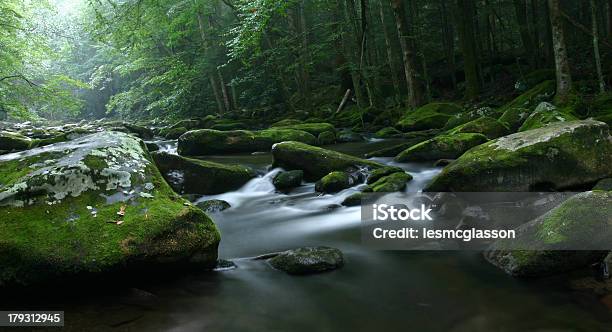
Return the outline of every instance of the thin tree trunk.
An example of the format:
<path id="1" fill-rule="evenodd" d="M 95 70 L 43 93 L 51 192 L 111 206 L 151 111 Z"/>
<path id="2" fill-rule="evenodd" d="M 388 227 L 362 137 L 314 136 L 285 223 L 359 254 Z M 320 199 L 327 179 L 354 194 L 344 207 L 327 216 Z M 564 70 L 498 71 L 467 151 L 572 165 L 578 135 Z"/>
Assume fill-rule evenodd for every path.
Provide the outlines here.
<path id="1" fill-rule="evenodd" d="M 527 58 L 529 65 L 532 70 L 536 69 L 536 62 L 535 49 L 528 25 L 528 20 L 526 4 L 526 0 L 513 0 L 514 8 L 523 46 L 524 53 Z"/>
<path id="2" fill-rule="evenodd" d="M 605 83 L 603 75 L 599 47 L 599 36 L 597 20 L 596 7 L 595 0 L 590 0 L 591 12 L 592 27 L 593 37 L 593 46 L 595 61 L 596 68 L 600 91 L 601 93 L 605 93 Z"/>
<path id="3" fill-rule="evenodd" d="M 212 90 L 218 107 L 219 113 L 223 114 L 226 110 L 222 99 L 219 91 L 219 87 L 217 84 L 214 73 L 209 72 L 208 75 Z M 207 40 L 204 28 L 204 24 L 202 14 L 199 12 L 197 12 L 198 28 L 199 28 L 200 36 L 204 46 L 204 56 L 207 57 L 207 52 L 209 45 L 209 41 Z"/>
<path id="4" fill-rule="evenodd" d="M 415 64 L 415 52 L 410 46 L 408 27 L 405 16 L 404 6 L 402 0 L 391 0 L 391 7 L 394 14 L 401 47 L 408 92 L 407 105 L 410 107 L 419 107 L 423 102 L 423 95 L 421 85 L 418 78 L 417 70 Z"/>
<path id="5" fill-rule="evenodd" d="M 379 7 L 380 15 L 381 26 L 383 31 L 388 64 L 390 72 L 395 95 L 395 100 L 399 102 L 400 94 L 400 83 L 394 59 L 392 46 L 388 30 L 385 21 L 385 17 L 383 5 L 383 0 L 379 0 L 378 3 Z"/>
<path id="6" fill-rule="evenodd" d="M 534 49 L 534 54 L 536 62 L 536 67 L 540 67 L 541 52 L 540 51 L 540 37 L 537 17 L 538 1 L 540 0 L 531 0 L 532 26 L 532 30 Z"/>
<path id="7" fill-rule="evenodd" d="M 308 68 L 308 64 L 310 60 L 309 49 L 309 42 L 307 24 L 306 16 L 305 11 L 305 0 L 301 0 L 299 4 L 299 15 L 300 27 L 302 38 L 302 53 L 300 57 L 301 61 L 302 78 L 303 82 L 302 83 L 304 95 L 304 100 L 306 104 L 310 106 L 311 97 L 310 84 L 310 78 Z"/>
<path id="8" fill-rule="evenodd" d="M 554 54 L 556 71 L 557 85 L 556 97 L 559 102 L 564 103 L 571 92 L 572 86 L 572 81 L 563 28 L 563 18 L 562 18 L 559 0 L 548 0 L 552 34 L 552 39 Z"/>
<path id="9" fill-rule="evenodd" d="M 348 24 L 351 28 L 352 32 L 351 36 L 346 37 L 343 32 L 343 34 L 346 38 L 347 42 L 345 46 L 346 50 L 345 54 L 349 55 L 351 60 L 351 76 L 356 99 L 359 107 L 365 107 L 366 105 L 361 84 L 363 76 L 361 72 L 359 55 L 355 55 L 356 50 L 360 50 L 362 40 L 357 23 L 357 19 L 355 13 L 354 0 L 347 0 L 346 5 L 341 4 L 345 17 L 345 24 Z M 338 0 L 339 4 L 344 0 Z"/>
<path id="10" fill-rule="evenodd" d="M 473 0 L 457 0 L 457 9 L 456 11 L 458 32 L 463 55 L 466 84 L 466 88 L 465 99 L 476 99 L 480 92 L 480 80 L 478 70 L 478 59 L 477 50 L 474 32 L 473 16 Z"/>
<path id="11" fill-rule="evenodd" d="M 226 84 L 222 74 L 221 70 L 217 68 L 218 78 L 219 76 L 219 82 L 221 89 L 222 94 L 223 96 L 223 100 L 226 112 L 227 111 L 231 111 L 232 109 L 232 105 L 231 105 L 229 96 Z"/>
<path id="12" fill-rule="evenodd" d="M 545 21 L 545 36 L 544 40 L 545 48 L 544 46 L 546 62 L 546 68 L 550 68 L 554 66 L 554 54 L 552 38 L 552 25 L 550 19 L 550 11 L 548 1 L 546 0 L 543 4 L 544 13 Z"/>
<path id="13" fill-rule="evenodd" d="M 447 0 L 440 0 L 439 3 L 441 8 L 444 34 L 445 46 L 447 61 L 448 69 L 450 73 L 451 77 L 452 84 L 453 90 L 457 88 L 456 68 L 455 53 L 455 38 L 454 34 L 453 25 L 449 21 L 449 14 L 445 2 Z"/>
<path id="14" fill-rule="evenodd" d="M 607 3 L 607 28 L 608 38 L 612 39 L 612 0 L 608 0 Z"/>

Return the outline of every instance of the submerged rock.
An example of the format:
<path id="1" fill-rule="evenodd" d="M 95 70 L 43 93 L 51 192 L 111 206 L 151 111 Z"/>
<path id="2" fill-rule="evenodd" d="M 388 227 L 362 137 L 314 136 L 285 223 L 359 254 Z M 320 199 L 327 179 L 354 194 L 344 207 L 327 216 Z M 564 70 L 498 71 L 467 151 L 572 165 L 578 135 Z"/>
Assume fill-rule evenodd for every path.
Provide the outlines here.
<path id="1" fill-rule="evenodd" d="M 382 167 L 384 165 L 375 162 L 355 157 L 334 151 L 312 146 L 298 142 L 283 142 L 274 145 L 272 152 L 274 160 L 274 166 L 289 169 L 296 169 L 303 170 L 307 178 L 319 179 L 333 171 L 345 171 L 352 173 L 360 169 L 374 169 Z"/>
<path id="2" fill-rule="evenodd" d="M 221 131 L 205 129 L 187 132 L 179 138 L 178 147 L 179 154 L 184 155 L 206 155 L 218 153 L 233 153 L 246 152 L 269 151 L 274 144 L 285 141 L 296 141 L 308 144 L 316 144 L 316 138 L 311 134 L 304 131 L 289 129 L 270 129 L 259 131 L 247 131 L 243 130 L 229 131 Z"/>
<path id="3" fill-rule="evenodd" d="M 292 171 L 280 172 L 275 176 L 273 180 L 273 184 L 277 190 L 285 190 L 301 186 L 301 184 L 305 173 L 301 170 L 294 170 Z"/>
<path id="4" fill-rule="evenodd" d="M 364 194 L 360 192 L 357 192 L 345 198 L 341 204 L 343 206 L 349 207 L 362 205 L 361 204 L 362 200 L 362 198 Z"/>
<path id="5" fill-rule="evenodd" d="M 165 182 L 140 141 L 132 136 L 116 132 L 103 132 L 83 137 L 73 141 L 6 155 L 0 157 L 0 267 L 0 286 L 25 285 L 65 281 L 75 277 L 94 276 L 109 272 L 155 270 L 166 270 L 170 267 L 192 266 L 213 267 L 216 263 L 219 234 L 213 222 L 204 213 L 176 195 Z"/>
<path id="6" fill-rule="evenodd" d="M 238 189 L 251 179 L 255 177 L 255 173 L 250 169 L 246 167 L 237 165 L 228 165 L 206 161 L 188 158 L 163 152 L 154 152 L 152 156 L 164 177 L 175 191 L 182 194 L 200 194 L 204 195 L 213 194 L 218 194 Z"/>
<path id="7" fill-rule="evenodd" d="M 440 159 L 455 159 L 459 157 L 467 151 L 472 148 L 488 141 L 487 137 L 481 134 L 469 133 L 456 133 L 458 134 L 440 135 L 415 145 L 403 151 L 395 157 L 395 161 L 399 162 L 420 161 L 432 161 Z"/>
<path id="8" fill-rule="evenodd" d="M 553 123 L 545 127 L 502 137 L 473 148 L 443 170 L 424 190 L 429 191 L 510 191 L 559 190 L 584 186 L 604 178 L 612 176 L 612 140 L 608 126 L 604 123 L 591 120 Z"/>
<path id="9" fill-rule="evenodd" d="M 196 206 L 202 210 L 207 213 L 217 213 L 225 210 L 231 207 L 231 205 L 227 202 L 223 200 L 213 199 L 212 200 L 208 200 L 197 203 Z"/>
<path id="10" fill-rule="evenodd" d="M 577 194 L 542 216 L 517 228 L 517 239 L 498 240 L 484 253 L 488 261 L 514 276 L 529 277 L 549 275 L 584 267 L 600 262 L 607 256 L 609 250 L 583 250 L 571 251 L 567 249 L 590 249 L 609 248 L 609 242 L 612 237 L 612 192 L 595 191 Z M 524 248 L 528 250 L 510 250 L 513 248 Z"/>
<path id="11" fill-rule="evenodd" d="M 282 252 L 268 260 L 271 266 L 279 270 L 296 275 L 301 275 L 319 273 L 340 268 L 344 263 L 343 255 L 340 250 L 328 247 L 306 247 Z"/>
<path id="12" fill-rule="evenodd" d="M 450 103 L 431 103 L 414 110 L 408 110 L 396 125 L 395 127 L 403 131 L 414 131 L 443 128 L 451 117 L 462 112 L 462 108 L 460 106 Z"/>
<path id="13" fill-rule="evenodd" d="M 328 174 L 322 178 L 316 183 L 315 188 L 316 192 L 330 193 L 334 193 L 349 188 L 354 185 L 355 181 L 348 173 L 340 171 L 335 171 Z"/>

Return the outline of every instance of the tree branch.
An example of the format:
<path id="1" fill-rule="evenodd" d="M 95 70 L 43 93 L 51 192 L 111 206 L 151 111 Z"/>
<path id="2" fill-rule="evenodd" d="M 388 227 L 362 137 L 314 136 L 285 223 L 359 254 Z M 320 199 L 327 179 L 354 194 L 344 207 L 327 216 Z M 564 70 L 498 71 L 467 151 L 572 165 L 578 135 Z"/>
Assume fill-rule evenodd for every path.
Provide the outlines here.
<path id="1" fill-rule="evenodd" d="M 19 74 L 15 75 L 13 75 L 5 76 L 0 78 L 0 82 L 4 81 L 5 80 L 15 78 L 19 78 L 23 80 L 29 84 L 31 88 L 32 87 L 38 87 L 40 86 L 35 83 L 34 83 L 28 79 L 23 75 Z"/>
<path id="2" fill-rule="evenodd" d="M 571 24 L 580 30 L 584 33 L 592 37 L 596 36 L 587 28 L 578 22 L 573 19 L 563 11 L 560 11 L 561 16 L 565 19 Z M 598 38 L 601 43 L 611 48 L 612 48 L 612 44 L 610 44 L 607 40 L 599 38 Z"/>

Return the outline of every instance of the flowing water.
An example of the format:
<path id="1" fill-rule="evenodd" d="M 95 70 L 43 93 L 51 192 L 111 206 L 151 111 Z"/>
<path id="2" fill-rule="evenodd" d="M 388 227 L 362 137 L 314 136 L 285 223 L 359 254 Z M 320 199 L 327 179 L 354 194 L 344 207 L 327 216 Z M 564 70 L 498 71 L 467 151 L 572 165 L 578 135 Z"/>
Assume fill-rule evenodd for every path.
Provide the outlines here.
<path id="1" fill-rule="evenodd" d="M 524 281 L 512 278 L 490 265 L 476 252 L 417 252 L 375 251 L 360 245 L 360 207 L 347 208 L 338 206 L 345 197 L 356 191 L 354 187 L 334 195 L 320 196 L 314 193 L 314 184 L 307 184 L 286 194 L 276 193 L 270 181 L 278 170 L 268 170 L 271 159 L 269 154 L 212 157 L 207 159 L 223 162 L 240 162 L 257 168 L 263 174 L 235 192 L 199 198 L 203 200 L 214 198 L 226 200 L 232 204 L 231 209 L 212 215 L 222 234 L 219 254 L 221 258 L 233 260 L 238 268 L 208 273 L 192 274 L 160 282 L 147 280 L 110 293 L 64 299 L 38 299 L 42 303 L 65 309 L 68 324 L 73 330 L 220 331 L 501 331 L 559 330 L 568 331 L 609 331 L 612 323 L 608 310 L 593 297 L 574 294 L 553 279 Z M 345 267 L 331 272 L 307 276 L 291 276 L 271 268 L 265 261 L 248 259 L 257 255 L 305 246 L 329 246 L 341 249 L 345 255 Z M 419 191 L 440 169 L 422 164 L 398 164 L 414 176 L 406 191 Z M 375 142 L 337 145 L 333 149 L 358 155 L 392 142 Z M 392 164 L 390 159 L 380 157 L 379 162 Z"/>

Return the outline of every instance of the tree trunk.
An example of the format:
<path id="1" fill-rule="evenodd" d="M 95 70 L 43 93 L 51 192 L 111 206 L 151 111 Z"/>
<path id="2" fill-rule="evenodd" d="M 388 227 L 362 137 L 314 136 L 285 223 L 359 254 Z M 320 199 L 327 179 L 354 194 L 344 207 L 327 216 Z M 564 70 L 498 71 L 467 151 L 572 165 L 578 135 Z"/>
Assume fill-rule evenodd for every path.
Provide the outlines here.
<path id="1" fill-rule="evenodd" d="M 593 37 L 593 47 L 597 74 L 600 91 L 601 93 L 605 93 L 605 82 L 603 77 L 601 61 L 599 47 L 599 42 L 598 38 L 599 34 L 597 21 L 597 17 L 595 0 L 590 0 L 591 12 L 592 27 Z"/>
<path id="2" fill-rule="evenodd" d="M 523 46 L 524 53 L 528 61 L 531 70 L 536 69 L 536 64 L 535 47 L 529 29 L 528 22 L 528 18 L 526 5 L 527 5 L 525 0 L 513 0 L 514 8 Z"/>
<path id="3" fill-rule="evenodd" d="M 544 49 L 545 53 L 545 63 L 547 68 L 552 68 L 554 65 L 554 55 L 552 37 L 552 25 L 550 19 L 550 12 L 548 2 L 547 0 L 543 2 L 543 6 L 545 21 Z"/>
<path id="4" fill-rule="evenodd" d="M 480 92 L 480 82 L 478 70 L 478 58 L 474 30 L 474 21 L 473 16 L 474 12 L 473 7 L 474 5 L 473 0 L 457 0 L 456 4 L 457 4 L 456 12 L 458 32 L 463 55 L 466 86 L 465 98 L 471 100 L 476 99 Z"/>
<path id="5" fill-rule="evenodd" d="M 415 51 L 410 46 L 408 27 L 405 16 L 405 12 L 403 2 L 402 0 L 391 0 L 391 7 L 394 14 L 401 47 L 405 75 L 408 88 L 408 92 L 407 105 L 410 107 L 419 107 L 423 102 L 423 95 L 421 85 L 418 78 L 415 57 Z"/>
<path id="6" fill-rule="evenodd" d="M 448 70 L 451 76 L 452 86 L 454 90 L 457 88 L 456 67 L 455 54 L 455 38 L 454 34 L 453 25 L 449 21 L 449 14 L 445 2 L 447 0 L 440 0 L 439 2 L 441 9 L 443 25 L 445 45 L 445 49 L 446 53 Z"/>
<path id="7" fill-rule="evenodd" d="M 209 82 L 213 91 L 214 96 L 217 103 L 219 113 L 223 114 L 226 110 L 224 105 L 223 100 L 219 91 L 219 87 L 216 81 L 214 72 L 210 72 L 210 69 L 208 74 Z M 199 29 L 201 39 L 203 43 L 204 49 L 204 57 L 206 57 L 208 52 L 207 51 L 209 47 L 209 42 L 206 37 L 206 34 L 204 28 L 204 24 L 202 14 L 199 12 L 197 12 L 198 27 Z"/>
<path id="8" fill-rule="evenodd" d="M 532 24 L 531 23 L 532 29 L 534 52 L 536 67 L 539 68 L 540 66 L 541 60 L 540 43 L 540 36 L 538 26 L 537 16 L 538 8 L 538 0 L 531 0 Z"/>
<path id="9" fill-rule="evenodd" d="M 362 74 L 359 65 L 360 61 L 358 51 L 356 51 L 361 49 L 361 45 L 360 41 L 362 40 L 357 24 L 357 20 L 355 12 L 354 0 L 347 0 L 346 4 L 343 3 L 344 0 L 338 0 L 338 4 L 344 13 L 345 18 L 343 24 L 340 25 L 341 32 L 345 41 L 345 54 L 349 55 L 351 72 L 351 77 L 357 105 L 361 108 L 365 107 L 366 103 L 361 85 L 362 81 Z M 348 37 L 344 32 L 342 27 L 347 24 L 352 32 Z"/>
<path id="10" fill-rule="evenodd" d="M 399 102 L 400 94 L 400 83 L 394 59 L 392 46 L 390 37 L 385 21 L 385 17 L 383 5 L 383 0 L 378 1 L 379 6 L 381 26 L 383 31 L 388 64 L 390 72 L 395 95 L 395 100 Z"/>
<path id="11" fill-rule="evenodd" d="M 304 97 L 304 101 L 306 105 L 310 106 L 311 97 L 310 84 L 310 79 L 308 67 L 308 63 L 310 62 L 309 47 L 309 42 L 307 24 L 305 9 L 305 0 L 301 0 L 299 4 L 299 20 L 300 30 L 302 37 L 302 54 L 300 55 L 301 63 L 302 78 L 303 82 L 302 82 Z"/>
<path id="12" fill-rule="evenodd" d="M 607 28 L 608 38 L 612 39 L 612 0 L 608 0 L 607 5 Z"/>
<path id="13" fill-rule="evenodd" d="M 552 42 L 555 62 L 557 86 L 556 97 L 559 102 L 564 103 L 571 92 L 572 86 L 572 81 L 563 28 L 563 17 L 562 19 L 559 0 L 548 0 L 552 34 Z"/>
<path id="14" fill-rule="evenodd" d="M 219 76 L 219 82 L 221 89 L 224 104 L 225 108 L 226 111 L 230 111 L 232 110 L 232 106 L 230 102 L 229 94 L 221 70 L 217 68 L 218 78 Z"/>

